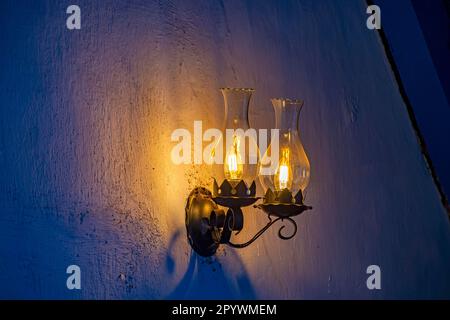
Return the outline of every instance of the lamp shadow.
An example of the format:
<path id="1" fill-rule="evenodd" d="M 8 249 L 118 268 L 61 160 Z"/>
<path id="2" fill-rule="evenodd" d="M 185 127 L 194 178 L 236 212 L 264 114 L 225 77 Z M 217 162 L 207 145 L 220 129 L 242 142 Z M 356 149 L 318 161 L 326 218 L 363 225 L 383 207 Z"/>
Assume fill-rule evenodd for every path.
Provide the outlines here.
<path id="1" fill-rule="evenodd" d="M 164 299 L 255 299 L 257 298 L 245 267 L 242 261 L 233 248 L 222 248 L 215 256 L 209 257 L 203 257 L 198 255 L 195 251 L 190 248 L 190 253 L 186 271 L 185 272 L 176 286 Z M 188 244 L 184 229 L 179 228 L 173 235 L 169 243 L 168 251 L 166 257 L 166 268 L 169 275 L 174 275 L 177 266 L 174 254 L 176 244 L 181 245 L 183 240 Z"/>

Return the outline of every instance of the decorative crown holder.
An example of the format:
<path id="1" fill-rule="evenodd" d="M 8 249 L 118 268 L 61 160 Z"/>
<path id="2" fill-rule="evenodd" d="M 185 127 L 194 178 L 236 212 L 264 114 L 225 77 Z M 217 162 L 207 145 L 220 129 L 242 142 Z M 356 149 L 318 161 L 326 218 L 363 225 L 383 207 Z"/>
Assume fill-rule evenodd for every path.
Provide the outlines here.
<path id="1" fill-rule="evenodd" d="M 226 178 L 223 182 L 219 187 L 216 180 L 214 178 L 213 187 L 213 200 L 218 204 L 230 208 L 234 208 L 243 207 L 251 205 L 256 202 L 260 198 L 255 197 L 256 193 L 256 185 L 254 180 L 249 188 L 247 184 L 241 179 L 234 188 Z"/>

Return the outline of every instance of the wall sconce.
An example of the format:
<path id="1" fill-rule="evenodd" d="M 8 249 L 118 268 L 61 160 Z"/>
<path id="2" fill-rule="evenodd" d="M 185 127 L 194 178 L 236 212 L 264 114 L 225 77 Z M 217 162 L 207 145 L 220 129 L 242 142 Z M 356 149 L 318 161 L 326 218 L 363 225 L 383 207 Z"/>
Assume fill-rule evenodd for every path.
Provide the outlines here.
<path id="1" fill-rule="evenodd" d="M 212 192 L 203 187 L 196 187 L 188 196 L 185 213 L 188 240 L 193 249 L 201 256 L 212 256 L 221 243 L 236 248 L 244 248 L 251 244 L 277 221 L 292 223 L 294 229 L 293 233 L 285 236 L 282 232 L 284 225 L 279 229 L 278 236 L 284 240 L 290 239 L 296 234 L 297 224 L 292 218 L 313 207 L 304 205 L 303 193 L 309 182 L 310 174 L 310 165 L 299 136 L 298 127 L 298 119 L 304 101 L 285 99 L 272 99 L 272 104 L 275 111 L 276 127 L 279 131 L 278 147 L 270 144 L 261 160 L 255 136 L 241 134 L 249 128 L 248 114 L 249 103 L 254 90 L 246 88 L 222 88 L 225 106 L 225 120 L 222 140 L 211 151 L 211 158 L 224 155 L 221 173 L 214 177 Z M 238 234 L 244 228 L 244 216 L 241 208 L 252 205 L 267 214 L 269 222 L 247 242 L 238 244 L 231 241 L 232 233 Z M 256 197 L 256 179 L 258 175 L 265 192 L 262 203 L 254 205 L 262 197 Z M 268 168 L 278 154 L 277 165 L 272 171 Z M 226 212 L 221 207 L 227 208 Z M 219 186 L 218 181 L 222 181 Z"/>

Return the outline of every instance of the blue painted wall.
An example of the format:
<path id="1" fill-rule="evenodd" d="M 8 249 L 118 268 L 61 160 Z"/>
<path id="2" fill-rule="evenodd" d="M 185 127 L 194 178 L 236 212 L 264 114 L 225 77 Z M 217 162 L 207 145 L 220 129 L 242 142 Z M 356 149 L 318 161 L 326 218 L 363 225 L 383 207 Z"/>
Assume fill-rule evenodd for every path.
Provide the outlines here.
<path id="1" fill-rule="evenodd" d="M 450 298 L 450 233 L 448 219 L 422 154 L 377 33 L 366 28 L 366 2 L 360 1 L 79 1 L 83 28 L 74 32 L 65 28 L 67 1 L 2 1 L 0 5 L 1 56 L 0 91 L 0 298 L 116 299 L 205 298 L 370 298 Z M 171 133 L 176 128 L 192 128 L 193 120 L 203 120 L 205 127 L 220 127 L 224 106 L 218 88 L 224 86 L 256 87 L 250 110 L 250 122 L 256 128 L 271 128 L 274 121 L 269 99 L 278 95 L 305 99 L 300 122 L 303 143 L 311 161 L 312 176 L 306 200 L 315 210 L 298 218 L 298 235 L 289 242 L 278 239 L 274 228 L 246 250 L 221 248 L 215 258 L 199 258 L 187 244 L 184 226 L 184 202 L 192 187 L 209 184 L 212 172 L 206 165 L 175 165 L 170 161 Z M 266 223 L 266 217 L 252 208 L 245 210 L 246 228 L 235 240 L 243 243 Z M 81 266 L 82 290 L 67 290 L 65 268 L 72 264 Z M 373 263 L 381 266 L 382 290 L 368 290 L 366 268 Z"/>

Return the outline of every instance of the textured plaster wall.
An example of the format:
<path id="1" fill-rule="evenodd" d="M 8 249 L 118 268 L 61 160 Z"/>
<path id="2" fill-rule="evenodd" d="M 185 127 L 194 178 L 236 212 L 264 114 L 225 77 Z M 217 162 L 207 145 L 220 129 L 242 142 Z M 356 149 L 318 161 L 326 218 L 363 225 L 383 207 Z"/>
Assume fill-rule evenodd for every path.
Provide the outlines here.
<path id="1" fill-rule="evenodd" d="M 80 1 L 83 29 L 71 32 L 65 28 L 67 1 L 45 2 L 1 1 L 1 28 L 0 183 L 0 298 L 409 298 L 450 297 L 450 233 L 448 220 L 422 156 L 377 33 L 366 28 L 365 1 Z M 241 86 L 257 88 L 250 110 L 250 123 L 257 128 L 273 127 L 273 113 L 268 99 L 277 95 L 306 99 L 301 118 L 302 138 L 312 166 L 312 177 L 306 200 L 315 210 L 296 218 L 300 230 L 291 242 L 277 239 L 277 229 L 270 230 L 252 246 L 240 251 L 223 247 L 213 259 L 198 258 L 187 244 L 184 226 L 184 200 L 195 185 L 208 185 L 211 172 L 206 166 L 174 165 L 170 160 L 170 133 L 177 128 L 192 128 L 194 120 L 203 120 L 205 127 L 221 127 L 223 104 L 218 88 L 222 86 Z M 235 241 L 245 241 L 267 222 L 265 215 L 253 209 L 246 209 L 246 228 Z M 382 267 L 382 291 L 369 291 L 366 287 L 366 267 L 372 263 Z M 67 291 L 65 268 L 72 263 L 82 267 L 82 290 Z"/>

